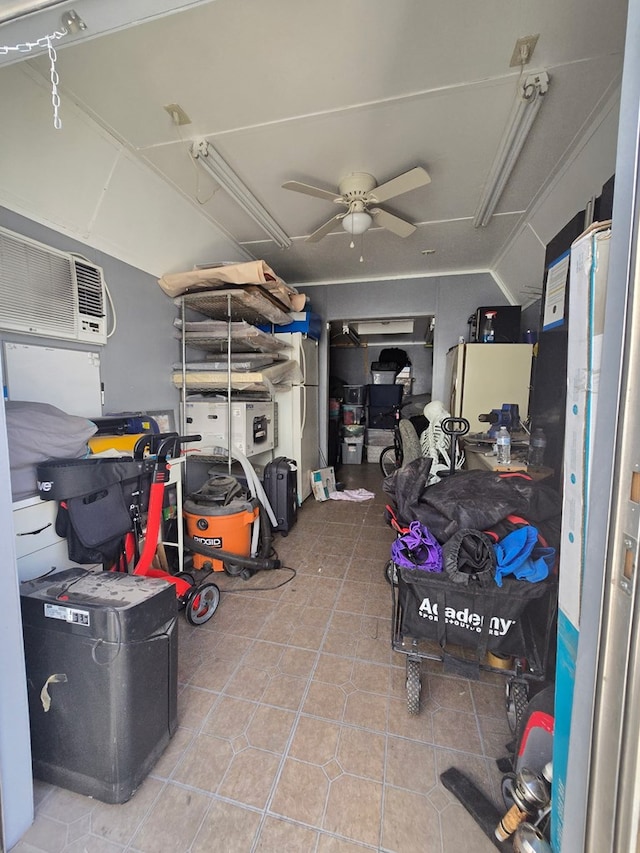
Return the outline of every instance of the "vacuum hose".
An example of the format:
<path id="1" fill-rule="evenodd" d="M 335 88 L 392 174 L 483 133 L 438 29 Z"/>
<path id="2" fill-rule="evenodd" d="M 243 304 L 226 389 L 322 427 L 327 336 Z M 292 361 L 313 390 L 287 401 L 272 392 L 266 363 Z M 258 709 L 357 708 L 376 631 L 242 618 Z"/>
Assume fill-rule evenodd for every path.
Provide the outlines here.
<path id="1" fill-rule="evenodd" d="M 266 557 L 252 557 L 240 555 L 205 545 L 189 537 L 184 537 L 184 544 L 186 548 L 196 553 L 222 561 L 227 567 L 231 566 L 235 569 L 240 569 L 247 568 L 255 570 L 267 570 L 280 568 L 282 564 L 279 559 L 270 559 Z"/>

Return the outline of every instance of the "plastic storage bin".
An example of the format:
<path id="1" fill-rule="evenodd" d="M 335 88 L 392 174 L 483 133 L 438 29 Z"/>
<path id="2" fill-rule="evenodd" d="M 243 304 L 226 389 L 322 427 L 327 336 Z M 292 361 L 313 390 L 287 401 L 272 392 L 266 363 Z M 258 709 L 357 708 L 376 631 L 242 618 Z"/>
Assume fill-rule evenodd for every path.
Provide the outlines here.
<path id="1" fill-rule="evenodd" d="M 361 406 L 365 404 L 366 390 L 366 385 L 344 385 L 344 403 L 348 405 L 354 405 Z"/>
<path id="2" fill-rule="evenodd" d="M 368 423 L 371 428 L 382 430 L 393 430 L 395 423 L 395 415 L 392 407 L 386 406 L 368 406 Z"/>
<path id="3" fill-rule="evenodd" d="M 350 439 L 342 442 L 342 460 L 343 464 L 361 464 L 364 444 L 361 440 L 359 441 Z"/>
<path id="4" fill-rule="evenodd" d="M 395 382 L 395 378 L 396 374 L 395 370 L 371 370 L 372 382 L 375 385 L 393 385 Z"/>
<path id="5" fill-rule="evenodd" d="M 393 444 L 393 429 L 382 429 L 368 428 L 366 431 L 366 442 L 368 446 L 378 446 L 382 448 L 389 446 Z"/>
<path id="6" fill-rule="evenodd" d="M 380 459 L 381 454 L 384 449 L 383 445 L 370 445 L 366 445 L 366 456 L 367 462 L 372 463 L 378 464 Z"/>
<path id="7" fill-rule="evenodd" d="M 364 406 L 358 405 L 343 405 L 342 410 L 342 420 L 343 424 L 347 425 L 360 424 L 364 418 Z"/>
<path id="8" fill-rule="evenodd" d="M 374 385 L 369 385 L 369 407 L 392 407 L 401 403 L 404 388 L 401 384 Z"/>
<path id="9" fill-rule="evenodd" d="M 354 441 L 357 437 L 359 441 L 364 441 L 365 427 L 366 426 L 357 424 L 359 425 L 343 425 L 342 429 L 342 433 L 345 439 L 354 439 Z"/>

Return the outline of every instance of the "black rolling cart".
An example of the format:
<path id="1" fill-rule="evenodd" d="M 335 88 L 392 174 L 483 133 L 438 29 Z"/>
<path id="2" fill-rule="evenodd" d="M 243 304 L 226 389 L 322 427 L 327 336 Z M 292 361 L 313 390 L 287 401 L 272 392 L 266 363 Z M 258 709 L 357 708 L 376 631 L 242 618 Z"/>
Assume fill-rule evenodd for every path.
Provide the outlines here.
<path id="1" fill-rule="evenodd" d="M 557 599 L 557 582 L 554 576 L 533 584 L 505 576 L 501 589 L 494 584 L 481 587 L 471 584 L 464 586 L 453 583 L 446 573 L 432 573 L 391 564 L 392 572 L 386 572 L 392 588 L 392 648 L 406 657 L 407 710 L 411 714 L 418 714 L 420 705 L 422 659 L 443 661 L 446 672 L 477 680 L 481 670 L 494 671 L 506 676 L 506 707 L 510 726 L 514 733 L 527 704 L 530 682 L 548 681 L 553 663 Z"/>

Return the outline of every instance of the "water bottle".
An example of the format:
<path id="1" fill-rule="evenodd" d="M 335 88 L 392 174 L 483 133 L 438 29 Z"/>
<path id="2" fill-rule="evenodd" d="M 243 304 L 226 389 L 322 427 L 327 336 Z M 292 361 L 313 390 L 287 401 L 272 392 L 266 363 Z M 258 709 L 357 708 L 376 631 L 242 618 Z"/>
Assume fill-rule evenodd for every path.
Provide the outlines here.
<path id="1" fill-rule="evenodd" d="M 485 320 L 482 333 L 482 343 L 492 343 L 495 339 L 495 332 L 493 326 L 493 320 L 497 312 L 493 311 L 485 312 Z"/>
<path id="2" fill-rule="evenodd" d="M 533 432 L 530 437 L 528 456 L 528 465 L 534 467 L 541 467 L 544 461 L 544 457 L 547 441 L 542 428 L 536 428 Z"/>
<path id="3" fill-rule="evenodd" d="M 511 461 L 511 438 L 506 426 L 501 426 L 496 438 L 497 463 L 501 465 L 508 465 Z"/>

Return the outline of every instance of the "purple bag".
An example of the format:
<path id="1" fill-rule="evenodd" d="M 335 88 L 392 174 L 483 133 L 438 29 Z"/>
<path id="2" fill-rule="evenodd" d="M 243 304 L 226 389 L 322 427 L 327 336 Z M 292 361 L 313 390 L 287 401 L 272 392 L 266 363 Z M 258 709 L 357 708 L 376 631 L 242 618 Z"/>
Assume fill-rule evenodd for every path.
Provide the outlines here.
<path id="1" fill-rule="evenodd" d="M 416 520 L 411 522 L 407 533 L 400 535 L 391 545 L 391 558 L 396 565 L 410 569 L 417 569 L 429 572 L 442 572 L 443 564 L 442 547 L 426 527 Z"/>

